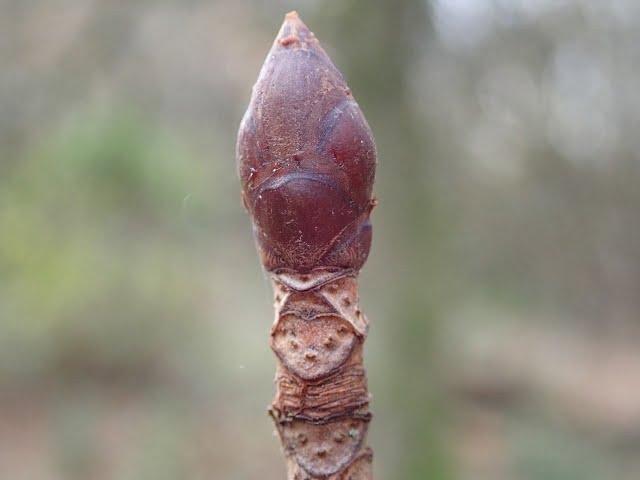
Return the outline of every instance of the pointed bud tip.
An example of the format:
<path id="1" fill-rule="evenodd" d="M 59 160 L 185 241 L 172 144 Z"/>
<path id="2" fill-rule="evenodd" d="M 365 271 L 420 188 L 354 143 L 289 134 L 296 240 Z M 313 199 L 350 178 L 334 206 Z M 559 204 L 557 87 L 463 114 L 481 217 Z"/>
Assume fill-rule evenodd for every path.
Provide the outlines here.
<path id="1" fill-rule="evenodd" d="M 300 20 L 298 12 L 294 10 L 291 11 L 285 14 L 285 21 L 289 20 L 293 21 L 297 20 L 299 21 Z"/>
<path id="2" fill-rule="evenodd" d="M 307 26 L 300 18 L 296 10 L 288 12 L 285 16 L 284 20 L 276 39 L 276 44 L 284 47 L 295 46 L 299 46 L 302 44 L 308 44 L 313 40 L 315 40 L 314 36 Z"/>
<path id="3" fill-rule="evenodd" d="M 297 30 L 305 29 L 303 30 L 309 30 L 305 23 L 301 19 L 297 11 L 293 10 L 285 14 L 284 24 L 288 24 Z"/>

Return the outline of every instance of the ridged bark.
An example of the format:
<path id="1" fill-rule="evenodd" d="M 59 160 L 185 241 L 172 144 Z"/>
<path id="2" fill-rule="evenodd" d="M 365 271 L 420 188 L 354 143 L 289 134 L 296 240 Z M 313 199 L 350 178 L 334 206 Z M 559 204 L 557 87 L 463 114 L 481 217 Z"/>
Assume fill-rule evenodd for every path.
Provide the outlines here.
<path id="1" fill-rule="evenodd" d="M 357 274 L 368 256 L 371 240 L 370 213 L 374 205 L 372 190 L 376 161 L 375 145 L 369 127 L 343 78 L 309 30 L 294 11 L 286 16 L 254 87 L 250 104 L 241 124 L 237 144 L 237 157 L 243 201 L 252 218 L 257 246 L 263 264 L 273 283 L 275 302 L 275 318 L 271 331 L 271 346 L 278 359 L 276 378 L 277 393 L 270 410 L 280 437 L 286 459 L 289 480 L 371 480 L 372 451 L 365 444 L 370 418 L 368 389 L 362 354 L 369 323 L 358 305 Z"/>

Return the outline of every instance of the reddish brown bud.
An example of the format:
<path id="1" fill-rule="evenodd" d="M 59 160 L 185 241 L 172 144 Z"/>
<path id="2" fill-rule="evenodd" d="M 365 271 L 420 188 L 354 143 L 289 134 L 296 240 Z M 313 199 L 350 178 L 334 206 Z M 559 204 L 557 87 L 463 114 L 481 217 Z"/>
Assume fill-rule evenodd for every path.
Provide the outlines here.
<path id="1" fill-rule="evenodd" d="M 366 260 L 371 240 L 369 214 L 373 204 L 371 196 L 376 162 L 375 146 L 369 127 L 343 78 L 306 25 L 293 12 L 288 15 L 266 59 L 254 88 L 250 104 L 241 124 L 237 144 L 237 158 L 244 202 L 254 221 L 255 234 L 264 265 L 270 271 L 286 271 L 307 272 L 315 268 L 339 267 L 358 270 Z"/>
<path id="2" fill-rule="evenodd" d="M 274 291 L 275 320 L 271 332 L 271 346 L 278 358 L 277 394 L 270 410 L 280 434 L 290 480 L 371 480 L 371 454 L 364 442 L 370 415 L 366 376 L 362 363 L 363 344 L 368 330 L 368 320 L 358 306 L 357 274 L 368 254 L 371 240 L 370 212 L 374 204 L 371 195 L 376 159 L 375 148 L 369 127 L 343 79 L 313 35 L 294 12 L 287 16 L 258 78 L 249 107 L 242 121 L 237 144 L 237 156 L 243 199 L 253 221 L 254 230 L 263 265 L 271 274 Z"/>

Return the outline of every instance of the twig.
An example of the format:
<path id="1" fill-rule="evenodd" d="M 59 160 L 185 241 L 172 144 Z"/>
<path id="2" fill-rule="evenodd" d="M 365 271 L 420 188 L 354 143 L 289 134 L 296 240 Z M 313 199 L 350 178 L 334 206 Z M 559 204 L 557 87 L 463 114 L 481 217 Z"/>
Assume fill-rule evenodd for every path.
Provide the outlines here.
<path id="1" fill-rule="evenodd" d="M 271 277 L 275 298 L 275 320 L 271 330 L 271 346 L 278 359 L 276 379 L 277 393 L 270 411 L 276 425 L 286 458 L 289 480 L 371 480 L 372 451 L 365 444 L 370 417 L 366 376 L 362 363 L 363 344 L 368 331 L 368 320 L 358 307 L 357 274 L 368 256 L 371 240 L 370 213 L 375 203 L 372 192 L 376 161 L 375 145 L 370 129 L 342 76 L 295 11 L 286 16 L 254 87 L 250 104 L 241 124 L 237 144 L 237 157 L 243 201 L 253 220 L 254 232 L 262 263 Z"/>

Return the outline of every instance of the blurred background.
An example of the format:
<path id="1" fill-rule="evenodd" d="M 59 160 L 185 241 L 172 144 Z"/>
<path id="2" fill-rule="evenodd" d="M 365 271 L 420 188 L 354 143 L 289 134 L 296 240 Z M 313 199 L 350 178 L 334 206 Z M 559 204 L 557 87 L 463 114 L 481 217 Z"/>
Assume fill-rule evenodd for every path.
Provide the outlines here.
<path id="1" fill-rule="evenodd" d="M 0 0 L 0 478 L 15 480 L 283 480 L 284 466 L 266 409 L 273 395 L 274 357 L 267 345 L 272 312 L 270 287 L 258 264 L 248 218 L 241 207 L 234 155 L 236 131 L 259 70 L 286 11 L 297 8 L 346 77 L 376 136 L 379 152 L 373 249 L 361 276 L 362 303 L 373 324 L 365 353 L 376 416 L 370 431 L 377 478 L 429 480 L 637 480 L 640 476 L 640 158 L 640 28 L 640 3 L 633 0 L 414 0 L 214 1 Z"/>

